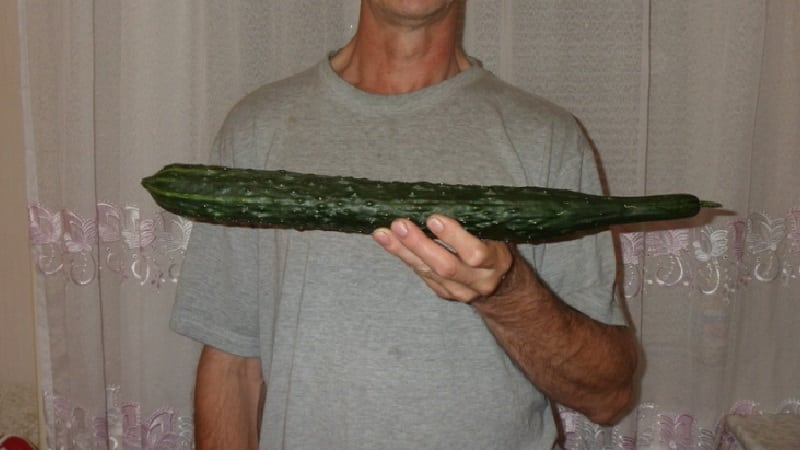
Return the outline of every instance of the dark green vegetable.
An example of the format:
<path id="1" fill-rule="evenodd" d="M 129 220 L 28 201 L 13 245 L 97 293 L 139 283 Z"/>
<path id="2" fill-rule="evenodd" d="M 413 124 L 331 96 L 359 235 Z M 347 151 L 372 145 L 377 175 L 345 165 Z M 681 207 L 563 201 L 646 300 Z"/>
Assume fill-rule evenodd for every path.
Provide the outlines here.
<path id="1" fill-rule="evenodd" d="M 388 226 L 395 218 L 406 217 L 422 225 L 430 214 L 437 213 L 455 218 L 470 232 L 482 238 L 515 242 L 538 242 L 603 228 L 614 224 L 694 217 L 702 207 L 719 207 L 717 203 L 701 201 L 693 195 L 680 194 L 634 197 L 613 197 L 589 195 L 572 191 L 531 187 L 452 185 L 423 182 L 383 182 L 351 177 L 314 175 L 289 172 L 240 169 L 203 165 L 171 164 L 141 182 L 159 205 L 170 212 L 192 219 L 227 225 L 369 233 L 378 227 Z"/>

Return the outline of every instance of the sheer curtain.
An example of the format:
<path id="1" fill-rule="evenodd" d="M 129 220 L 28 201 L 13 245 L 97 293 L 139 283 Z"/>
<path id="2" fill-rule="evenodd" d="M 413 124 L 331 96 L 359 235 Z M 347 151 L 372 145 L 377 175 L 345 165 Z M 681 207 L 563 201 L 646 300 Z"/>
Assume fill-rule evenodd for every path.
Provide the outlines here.
<path id="1" fill-rule="evenodd" d="M 800 182 L 800 4 L 792 0 L 715 0 L 693 1 L 468 0 L 464 29 L 464 47 L 502 78 L 568 107 L 581 119 L 599 152 L 610 192 L 622 195 L 686 191 L 724 203 L 727 212 L 676 224 L 619 229 L 622 283 L 630 315 L 642 341 L 644 360 L 638 407 L 615 428 L 597 427 L 571 411 L 562 410 L 568 448 L 706 448 L 735 446 L 718 424 L 725 413 L 800 412 L 800 363 L 795 346 L 800 308 Z M 356 24 L 358 0 L 315 1 L 241 0 L 224 1 L 18 0 L 29 186 L 31 245 L 37 268 L 38 354 L 45 409 L 46 447 L 62 449 L 191 449 L 191 389 L 198 346 L 166 329 L 172 298 L 191 223 L 157 209 L 138 181 L 170 161 L 204 162 L 222 117 L 238 98 L 261 84 L 298 72 L 347 41 Z"/>

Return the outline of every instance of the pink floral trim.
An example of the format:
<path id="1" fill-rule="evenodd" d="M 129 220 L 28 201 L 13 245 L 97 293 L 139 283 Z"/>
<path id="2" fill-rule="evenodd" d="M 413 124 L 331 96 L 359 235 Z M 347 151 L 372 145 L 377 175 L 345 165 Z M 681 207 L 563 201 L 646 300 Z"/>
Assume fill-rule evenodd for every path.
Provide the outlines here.
<path id="1" fill-rule="evenodd" d="M 708 226 L 692 229 L 678 229 L 644 233 L 622 233 L 620 237 L 625 274 L 625 296 L 632 299 L 648 288 L 688 288 L 707 295 L 728 295 L 752 282 L 779 282 L 786 286 L 800 279 L 800 207 L 791 209 L 784 217 L 772 217 L 763 213 L 752 213 L 749 217 L 736 219 L 719 228 Z M 122 280 L 134 280 L 141 284 L 159 287 L 165 283 L 177 281 L 180 267 L 191 231 L 192 222 L 164 211 L 157 212 L 151 217 L 143 218 L 138 207 L 98 203 L 95 217 L 83 217 L 68 209 L 53 211 L 39 205 L 29 206 L 30 239 L 37 268 L 46 276 L 60 276 L 77 285 L 92 284 L 103 271 L 115 274 Z"/>
<path id="2" fill-rule="evenodd" d="M 140 208 L 133 206 L 120 207 L 107 203 L 98 203 L 95 217 L 83 217 L 67 209 L 52 211 L 40 205 L 29 206 L 29 231 L 33 254 L 37 269 L 46 276 L 60 276 L 77 285 L 87 285 L 95 282 L 101 271 L 117 275 L 122 280 L 132 279 L 143 285 L 149 284 L 158 287 L 169 281 L 176 282 L 193 223 L 185 219 L 162 211 L 149 218 L 142 218 Z"/>
<path id="3" fill-rule="evenodd" d="M 140 404 L 135 402 L 118 403 L 120 387 L 111 385 L 107 390 L 107 406 L 104 414 L 90 418 L 84 408 L 62 397 L 45 394 L 46 424 L 48 432 L 48 448 L 68 450 L 102 450 L 130 449 L 153 450 L 189 450 L 193 448 L 193 423 L 190 415 L 182 415 L 174 408 L 168 407 L 159 409 L 143 419 Z"/>
<path id="4" fill-rule="evenodd" d="M 144 418 L 139 402 L 119 402 L 120 386 L 109 386 L 107 390 L 106 409 L 92 418 L 85 408 L 66 398 L 49 394 L 45 394 L 46 424 L 48 435 L 48 448 L 67 450 L 133 449 L 142 450 L 189 450 L 193 448 L 193 422 L 190 414 L 171 407 L 160 408 Z M 751 415 L 771 412 L 800 415 L 800 399 L 789 399 L 770 412 L 757 403 L 752 401 L 739 401 L 720 417 L 716 424 L 702 426 L 691 413 L 670 413 L 651 403 L 641 404 L 629 419 L 614 427 L 602 427 L 591 422 L 583 416 L 566 408 L 560 410 L 566 438 L 564 448 L 568 450 L 601 450 L 611 449 L 632 450 L 650 448 L 662 448 L 680 450 L 742 450 L 733 437 L 725 428 L 722 419 L 729 414 Z"/>
<path id="5" fill-rule="evenodd" d="M 568 450 L 620 449 L 625 450 L 635 450 L 641 448 L 660 448 L 680 450 L 742 450 L 735 439 L 723 426 L 722 420 L 726 414 L 737 414 L 746 415 L 767 413 L 760 404 L 750 401 L 739 401 L 727 413 L 722 415 L 716 424 L 703 427 L 691 413 L 672 413 L 664 412 L 656 405 L 648 403 L 639 405 L 634 414 L 635 421 L 623 421 L 620 425 L 613 427 L 602 427 L 591 422 L 583 416 L 573 411 L 562 408 L 560 412 L 563 421 L 566 438 L 564 448 Z M 800 414 L 800 399 L 791 399 L 781 403 L 776 409 L 776 413 Z"/>
<path id="6" fill-rule="evenodd" d="M 624 233 L 620 235 L 625 273 L 625 294 L 627 298 L 636 297 L 648 288 L 688 288 L 707 295 L 729 295 L 753 282 L 780 282 L 786 287 L 800 279 L 800 208 L 793 208 L 783 217 L 772 217 L 763 213 L 753 213 L 747 218 L 735 219 L 726 226 L 716 228 L 709 225 L 693 229 L 679 229 L 645 233 Z"/>

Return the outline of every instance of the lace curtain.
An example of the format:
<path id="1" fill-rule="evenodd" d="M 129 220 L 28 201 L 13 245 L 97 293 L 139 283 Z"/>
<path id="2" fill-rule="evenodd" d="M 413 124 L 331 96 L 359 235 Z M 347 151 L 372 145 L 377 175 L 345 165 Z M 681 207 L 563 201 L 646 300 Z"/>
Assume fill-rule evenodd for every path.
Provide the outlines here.
<path id="1" fill-rule="evenodd" d="M 605 177 L 612 193 L 623 195 L 686 191 L 724 203 L 727 213 L 677 224 L 619 229 L 621 272 L 630 315 L 642 341 L 644 357 L 638 407 L 615 428 L 600 428 L 568 410 L 562 411 L 569 448 L 707 448 L 736 446 L 718 424 L 726 413 L 800 412 L 800 363 L 795 346 L 800 308 L 800 182 L 800 4 L 792 0 L 608 0 L 468 0 L 464 29 L 464 47 L 502 78 L 568 107 L 581 119 L 601 156 Z M 31 248 L 36 264 L 38 356 L 49 449 L 166 449 L 192 448 L 191 393 L 198 346 L 166 329 L 173 295 L 191 223 L 158 210 L 137 182 L 169 161 L 205 162 L 215 130 L 234 101 L 260 84 L 298 72 L 347 41 L 356 24 L 358 0 L 302 1 L 257 0 L 95 1 L 18 0 L 30 207 Z"/>

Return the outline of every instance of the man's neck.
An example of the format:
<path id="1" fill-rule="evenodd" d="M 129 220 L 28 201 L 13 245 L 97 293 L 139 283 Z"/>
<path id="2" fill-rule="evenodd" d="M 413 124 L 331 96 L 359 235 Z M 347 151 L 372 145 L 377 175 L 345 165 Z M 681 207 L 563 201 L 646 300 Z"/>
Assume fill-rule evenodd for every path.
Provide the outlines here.
<path id="1" fill-rule="evenodd" d="M 363 91 L 381 94 L 396 94 L 414 91 L 448 79 L 468 67 L 470 63 L 457 42 L 458 8 L 454 6 L 442 12 L 441 16 L 416 23 L 410 21 L 404 22 L 381 16 L 363 4 L 358 29 L 352 40 L 331 59 L 332 68 L 346 81 Z"/>

